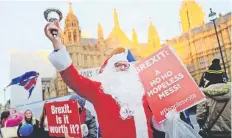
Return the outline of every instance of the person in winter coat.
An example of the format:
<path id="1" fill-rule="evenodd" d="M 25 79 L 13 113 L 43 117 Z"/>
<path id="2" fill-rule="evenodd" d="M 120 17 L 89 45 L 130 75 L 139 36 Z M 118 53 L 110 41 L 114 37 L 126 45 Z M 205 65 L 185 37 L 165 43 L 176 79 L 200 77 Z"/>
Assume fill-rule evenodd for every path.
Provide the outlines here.
<path id="1" fill-rule="evenodd" d="M 40 133 L 39 125 L 39 121 L 35 119 L 35 117 L 33 115 L 31 110 L 27 109 L 24 114 L 25 118 L 24 116 L 24 119 L 19 125 L 18 129 L 17 134 L 19 138 L 41 138 Z M 33 132 L 28 136 L 22 136 L 22 134 L 20 134 L 20 128 L 24 125 L 26 124 L 31 124 L 33 127 Z"/>
<path id="2" fill-rule="evenodd" d="M 23 118 L 20 116 L 16 116 L 15 118 L 11 118 L 10 115 L 10 111 L 6 110 L 7 111 L 3 111 L 1 115 L 1 123 L 2 127 L 11 127 L 18 126 L 22 120 Z"/>
<path id="3" fill-rule="evenodd" d="M 86 102 L 86 100 L 76 94 L 74 95 L 72 95 L 69 100 L 77 100 L 77 102 L 78 102 L 80 106 L 79 105 L 79 110 L 81 125 L 82 132 L 83 138 L 97 138 L 97 127 L 95 118 L 91 113 L 89 110 L 84 107 Z M 84 129 L 86 130 L 83 130 Z"/>
<path id="4" fill-rule="evenodd" d="M 224 75 L 224 72 L 222 72 L 220 64 L 220 60 L 218 59 L 214 59 L 212 62 L 212 64 L 207 71 L 203 73 L 200 81 L 199 87 L 207 87 L 212 84 L 223 83 L 225 83 L 226 80 L 224 79 L 226 79 Z"/>
<path id="5" fill-rule="evenodd" d="M 48 125 L 47 116 L 45 108 L 45 106 L 47 102 L 45 102 L 43 108 L 42 112 L 40 117 L 39 126 L 41 130 L 41 134 L 43 138 L 53 138 L 49 136 L 49 132 Z"/>
<path id="6" fill-rule="evenodd" d="M 206 80 L 205 85 L 200 85 L 202 90 L 206 96 L 207 100 L 197 105 L 197 114 L 196 112 L 197 121 L 201 129 L 199 133 L 203 138 L 230 138 L 231 136 L 231 83 L 224 83 L 223 78 L 223 76 L 220 69 L 219 60 L 215 59 L 209 69 L 212 70 L 202 79 Z"/>

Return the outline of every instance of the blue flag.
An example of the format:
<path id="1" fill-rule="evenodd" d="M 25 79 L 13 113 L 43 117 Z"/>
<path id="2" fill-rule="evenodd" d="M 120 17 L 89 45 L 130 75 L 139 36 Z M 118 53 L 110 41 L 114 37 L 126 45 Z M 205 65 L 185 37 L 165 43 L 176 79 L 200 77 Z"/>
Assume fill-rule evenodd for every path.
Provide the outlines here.
<path id="1" fill-rule="evenodd" d="M 20 76 L 13 79 L 12 80 L 11 82 L 5 89 L 10 86 L 12 85 L 16 85 L 23 86 L 25 90 L 27 90 L 29 93 L 29 97 L 27 98 L 30 98 L 32 92 L 36 84 L 38 76 L 40 76 L 38 75 L 40 74 L 35 71 L 29 71 L 31 72 L 27 72 Z"/>
<path id="2" fill-rule="evenodd" d="M 12 80 L 10 84 L 9 83 L 9 87 L 11 85 L 19 84 L 18 85 L 24 86 L 20 84 L 22 84 L 26 82 L 26 81 L 32 77 L 36 77 L 38 74 L 38 73 L 34 71 L 29 71 L 31 72 L 27 72 L 20 76 L 13 79 Z"/>

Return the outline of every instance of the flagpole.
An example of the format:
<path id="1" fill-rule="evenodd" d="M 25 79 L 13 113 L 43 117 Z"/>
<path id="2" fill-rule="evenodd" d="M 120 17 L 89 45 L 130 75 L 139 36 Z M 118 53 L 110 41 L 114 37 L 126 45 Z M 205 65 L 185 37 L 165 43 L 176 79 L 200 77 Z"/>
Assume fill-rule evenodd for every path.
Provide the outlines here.
<path id="1" fill-rule="evenodd" d="M 27 98 L 26 106 L 28 104 L 29 98 Z"/>
<path id="2" fill-rule="evenodd" d="M 6 103 L 6 90 L 4 88 L 4 103 Z"/>
<path id="3" fill-rule="evenodd" d="M 26 96 L 27 100 L 26 99 L 23 105 L 24 112 L 26 110 L 26 106 L 28 102 L 28 98 Z"/>

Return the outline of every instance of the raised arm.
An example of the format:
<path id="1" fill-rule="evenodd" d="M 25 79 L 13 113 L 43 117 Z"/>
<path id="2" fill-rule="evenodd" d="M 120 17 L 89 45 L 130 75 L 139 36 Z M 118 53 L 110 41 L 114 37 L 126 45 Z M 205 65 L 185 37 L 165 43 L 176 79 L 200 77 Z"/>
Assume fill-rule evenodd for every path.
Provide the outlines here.
<path id="1" fill-rule="evenodd" d="M 76 70 L 72 64 L 71 58 L 70 57 L 64 46 L 56 52 L 52 52 L 49 56 L 48 58 L 50 61 L 54 66 L 60 73 L 62 78 L 67 86 L 73 90 L 79 95 L 88 100 L 92 102 L 94 98 L 96 98 L 96 89 L 97 88 L 101 85 L 100 84 L 89 79 L 80 75 L 77 70 Z"/>
<path id="2" fill-rule="evenodd" d="M 16 118 L 12 118 L 7 120 L 6 126 L 9 127 L 11 127 L 18 126 L 22 120 L 22 118 L 18 116 Z"/>
<path id="3" fill-rule="evenodd" d="M 100 83 L 96 82 L 93 81 L 80 75 L 77 71 L 72 64 L 72 61 L 65 47 L 65 46 L 62 45 L 61 40 L 61 30 L 58 22 L 54 22 L 56 23 L 49 23 L 45 26 L 44 30 L 46 35 L 51 41 L 53 45 L 54 49 L 54 51 L 50 54 L 48 58 L 53 65 L 60 73 L 63 79 L 67 86 L 73 90 L 78 94 L 84 98 L 91 102 L 97 97 L 98 90 L 96 89 L 100 87 Z M 55 38 L 52 34 L 50 30 L 57 30 L 58 34 Z"/>

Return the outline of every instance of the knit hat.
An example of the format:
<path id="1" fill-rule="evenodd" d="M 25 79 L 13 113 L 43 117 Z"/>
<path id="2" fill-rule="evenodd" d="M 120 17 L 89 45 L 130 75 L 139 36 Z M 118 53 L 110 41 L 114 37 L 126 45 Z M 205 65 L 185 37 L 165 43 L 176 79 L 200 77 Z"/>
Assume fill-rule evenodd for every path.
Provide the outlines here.
<path id="1" fill-rule="evenodd" d="M 209 70 L 221 70 L 220 61 L 220 59 L 214 59 L 212 62 L 212 64 L 209 68 Z"/>
<path id="2" fill-rule="evenodd" d="M 4 119 L 9 117 L 10 115 L 10 111 L 8 110 L 4 111 L 1 113 L 1 120 L 0 121 L 2 121 Z"/>
<path id="3" fill-rule="evenodd" d="M 69 99 L 70 100 L 77 100 L 77 101 L 82 108 L 85 106 L 86 100 L 78 95 L 76 94 L 72 95 Z"/>
<path id="4" fill-rule="evenodd" d="M 110 60 L 112 60 L 112 57 L 114 57 L 115 63 L 116 62 L 122 60 L 126 59 L 125 58 L 125 56 L 128 62 L 132 62 L 136 61 L 134 57 L 130 51 L 129 49 L 125 48 L 118 48 L 116 49 L 112 52 L 110 57 L 105 61 L 101 68 L 99 72 L 99 74 L 103 72 L 104 70 L 104 69 Z M 114 62 L 114 61 L 112 61 L 110 62 Z"/>

